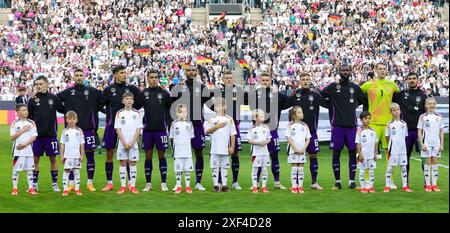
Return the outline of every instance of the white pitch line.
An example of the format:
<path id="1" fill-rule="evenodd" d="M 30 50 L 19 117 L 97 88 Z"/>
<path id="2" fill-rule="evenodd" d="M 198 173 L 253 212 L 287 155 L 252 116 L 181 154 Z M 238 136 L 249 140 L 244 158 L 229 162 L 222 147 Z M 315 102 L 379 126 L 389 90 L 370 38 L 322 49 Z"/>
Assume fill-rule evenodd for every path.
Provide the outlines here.
<path id="1" fill-rule="evenodd" d="M 444 165 L 442 164 L 438 164 L 438 166 L 443 167 L 447 169 L 449 169 L 449 166 Z M 411 158 L 411 159 L 422 162 L 422 160 L 420 159 L 415 158 Z"/>

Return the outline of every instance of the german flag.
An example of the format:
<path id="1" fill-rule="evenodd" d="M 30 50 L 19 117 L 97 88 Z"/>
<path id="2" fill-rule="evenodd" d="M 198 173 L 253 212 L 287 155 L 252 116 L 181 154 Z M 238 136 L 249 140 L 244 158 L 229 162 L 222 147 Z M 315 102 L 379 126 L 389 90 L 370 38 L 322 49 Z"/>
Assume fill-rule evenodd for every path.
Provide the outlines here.
<path id="1" fill-rule="evenodd" d="M 214 61 L 211 58 L 204 55 L 197 55 L 196 58 L 196 64 L 211 63 Z"/>
<path id="2" fill-rule="evenodd" d="M 248 64 L 246 60 L 242 59 L 237 60 L 239 61 L 239 65 L 244 69 L 250 69 L 250 65 Z"/>

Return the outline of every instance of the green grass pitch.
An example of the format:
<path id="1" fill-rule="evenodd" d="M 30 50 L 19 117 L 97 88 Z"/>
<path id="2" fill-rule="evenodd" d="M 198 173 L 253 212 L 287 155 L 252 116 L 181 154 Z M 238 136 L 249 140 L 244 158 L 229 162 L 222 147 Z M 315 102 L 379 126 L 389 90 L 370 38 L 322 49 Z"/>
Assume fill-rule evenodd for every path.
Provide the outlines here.
<path id="1" fill-rule="evenodd" d="M 157 212 L 176 213 L 185 212 L 196 213 L 201 212 L 224 213 L 268 213 L 283 212 L 287 213 L 334 212 L 399 212 L 403 213 L 418 212 L 434 212 L 449 213 L 449 173 L 448 168 L 439 167 L 439 183 L 442 193 L 426 193 L 423 188 L 423 174 L 420 161 L 411 160 L 411 187 L 414 193 L 406 193 L 399 190 L 394 190 L 387 194 L 383 193 L 385 182 L 384 176 L 386 167 L 385 157 L 377 163 L 375 186 L 377 192 L 373 194 L 364 194 L 347 188 L 348 176 L 348 156 L 346 150 L 342 152 L 341 163 L 343 189 L 338 191 L 330 190 L 334 183 L 334 178 L 331 166 L 331 152 L 326 144 L 321 145 L 321 151 L 319 155 L 319 171 L 318 182 L 326 189 L 319 191 L 310 189 L 310 180 L 309 163 L 305 167 L 305 194 L 293 194 L 288 190 L 273 190 L 273 176 L 269 170 L 269 193 L 260 193 L 254 194 L 248 189 L 251 185 L 251 163 L 248 144 L 244 144 L 240 156 L 240 166 L 239 182 L 244 190 L 227 193 L 212 193 L 212 180 L 208 156 L 209 144 L 205 150 L 205 168 L 202 182 L 207 191 L 202 192 L 194 190 L 193 194 L 165 192 L 160 191 L 160 178 L 158 164 L 158 160 L 154 158 L 152 182 L 154 191 L 146 193 L 117 195 L 116 191 L 107 193 L 99 191 L 105 184 L 104 166 L 105 152 L 100 155 L 96 154 L 96 172 L 94 182 L 97 192 L 88 192 L 85 188 L 86 179 L 85 162 L 82 171 L 82 186 L 83 196 L 76 196 L 73 192 L 69 197 L 64 197 L 59 193 L 52 192 L 48 158 L 44 157 L 41 161 L 39 182 L 40 194 L 36 196 L 30 196 L 25 192 L 27 185 L 24 172 L 20 173 L 19 190 L 19 196 L 10 196 L 12 186 L 11 179 L 12 165 L 11 151 L 12 143 L 9 139 L 9 126 L 0 126 L 0 212 L 14 213 L 41 212 L 107 212 L 111 213 L 142 212 Z M 280 154 L 281 172 L 281 181 L 285 186 L 290 187 L 290 168 L 285 157 L 286 145 L 282 143 L 282 150 Z M 140 191 L 145 186 L 145 177 L 143 172 L 144 156 L 141 150 L 141 159 L 138 165 L 138 176 L 137 186 Z M 170 189 L 174 186 L 173 160 L 168 150 L 168 185 Z M 448 135 L 445 137 L 445 151 L 439 163 L 448 167 Z M 118 161 L 114 162 L 114 181 L 116 190 L 119 185 L 118 172 Z M 396 185 L 401 184 L 399 167 L 394 172 Z M 62 167 L 59 163 L 60 173 L 58 182 L 61 188 Z M 191 185 L 194 186 L 195 177 L 193 171 Z M 231 184 L 231 169 L 228 176 Z M 412 158 L 419 158 L 416 152 Z M 98 134 L 103 135 L 103 129 Z"/>

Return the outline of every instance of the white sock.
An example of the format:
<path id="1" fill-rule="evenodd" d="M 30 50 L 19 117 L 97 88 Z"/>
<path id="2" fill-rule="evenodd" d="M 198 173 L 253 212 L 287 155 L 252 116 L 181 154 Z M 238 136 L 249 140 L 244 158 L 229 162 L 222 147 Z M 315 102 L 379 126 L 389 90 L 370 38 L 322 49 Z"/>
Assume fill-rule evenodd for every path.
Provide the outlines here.
<path id="1" fill-rule="evenodd" d="M 190 181 L 191 179 L 190 172 L 186 171 L 188 172 L 185 172 L 185 185 L 186 187 L 190 187 Z"/>
<path id="2" fill-rule="evenodd" d="M 373 188 L 374 186 L 374 169 L 369 169 L 369 182 L 370 188 Z"/>
<path id="3" fill-rule="evenodd" d="M 119 172 L 121 187 L 126 187 L 126 166 L 119 166 Z"/>
<path id="4" fill-rule="evenodd" d="M 177 172 L 175 173 L 176 181 L 176 187 L 181 187 L 181 180 L 182 172 Z"/>
<path id="5" fill-rule="evenodd" d="M 408 185 L 407 178 L 407 167 L 408 166 L 405 165 L 401 166 L 401 171 L 402 183 L 402 187 L 406 187 Z"/>
<path id="6" fill-rule="evenodd" d="M 432 168 L 432 185 L 437 185 L 438 176 L 439 174 L 438 170 L 438 166 L 439 165 L 435 164 L 431 166 Z"/>
<path id="7" fill-rule="evenodd" d="M 298 167 L 293 165 L 291 168 L 291 182 L 292 188 L 296 188 L 298 187 L 297 183 Z"/>
<path id="8" fill-rule="evenodd" d="M 304 175 L 304 167 L 298 167 L 298 187 L 301 188 L 303 187 Z"/>
<path id="9" fill-rule="evenodd" d="M 227 186 L 228 170 L 228 168 L 221 168 L 221 174 L 222 184 L 223 186 Z"/>
<path id="10" fill-rule="evenodd" d="M 393 167 L 388 165 L 386 172 L 386 186 L 389 187 L 390 187 L 392 175 Z"/>
<path id="11" fill-rule="evenodd" d="M 218 179 L 219 172 L 219 168 L 212 168 L 212 173 L 214 186 L 219 186 Z"/>
<path id="12" fill-rule="evenodd" d="M 425 164 L 424 165 L 424 175 L 426 186 L 430 186 L 430 169 L 431 165 Z"/>
<path id="13" fill-rule="evenodd" d="M 30 169 L 27 173 L 28 187 L 29 189 L 33 188 L 33 171 L 31 170 Z"/>
<path id="14" fill-rule="evenodd" d="M 252 167 L 252 185 L 253 187 L 257 187 L 257 178 L 258 178 L 257 174 L 258 170 L 258 167 Z"/>
<path id="15" fill-rule="evenodd" d="M 64 170 L 63 175 L 63 180 L 62 178 L 63 182 L 63 190 L 68 190 L 68 188 L 69 176 L 70 172 L 65 172 Z"/>
<path id="16" fill-rule="evenodd" d="M 13 171 L 12 176 L 12 178 L 13 188 L 16 189 L 18 188 L 19 176 L 17 172 Z"/>
<path id="17" fill-rule="evenodd" d="M 73 172 L 74 176 L 75 190 L 79 190 L 80 186 L 80 169 L 74 169 Z"/>
<path id="18" fill-rule="evenodd" d="M 88 179 L 87 182 L 88 186 L 89 185 L 93 183 L 93 180 L 92 179 Z"/>
<path id="19" fill-rule="evenodd" d="M 137 169 L 137 167 L 135 164 L 134 166 L 130 166 L 130 178 L 131 186 L 134 187 L 136 186 Z"/>
<path id="20" fill-rule="evenodd" d="M 262 186 L 263 188 L 267 187 L 268 173 L 268 168 L 267 166 L 263 166 L 262 169 L 262 173 L 261 171 L 262 177 Z"/>
<path id="21" fill-rule="evenodd" d="M 360 188 L 363 189 L 365 188 L 365 171 L 364 169 L 360 169 L 359 174 Z"/>

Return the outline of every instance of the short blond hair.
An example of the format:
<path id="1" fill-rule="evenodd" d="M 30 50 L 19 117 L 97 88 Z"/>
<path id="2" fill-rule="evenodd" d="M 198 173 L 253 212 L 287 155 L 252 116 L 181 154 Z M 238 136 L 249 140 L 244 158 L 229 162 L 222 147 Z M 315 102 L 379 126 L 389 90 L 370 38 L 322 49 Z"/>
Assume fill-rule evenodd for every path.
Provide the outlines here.
<path id="1" fill-rule="evenodd" d="M 401 109 L 400 108 L 399 104 L 395 103 L 392 103 L 390 107 L 390 109 L 391 113 L 393 109 L 397 108 Z"/>
<path id="2" fill-rule="evenodd" d="M 257 120 L 256 119 L 259 115 L 263 115 L 264 117 L 265 113 L 264 111 L 260 109 L 257 109 L 253 111 L 252 116 L 253 120 Z"/>
<path id="3" fill-rule="evenodd" d="M 68 111 L 65 116 L 67 120 L 68 119 L 73 118 L 78 119 L 78 116 L 76 112 L 74 111 Z"/>

